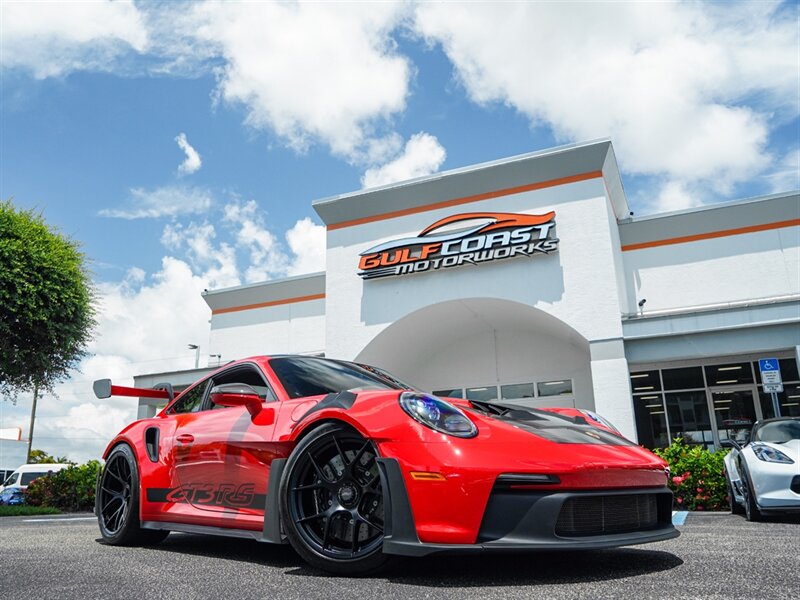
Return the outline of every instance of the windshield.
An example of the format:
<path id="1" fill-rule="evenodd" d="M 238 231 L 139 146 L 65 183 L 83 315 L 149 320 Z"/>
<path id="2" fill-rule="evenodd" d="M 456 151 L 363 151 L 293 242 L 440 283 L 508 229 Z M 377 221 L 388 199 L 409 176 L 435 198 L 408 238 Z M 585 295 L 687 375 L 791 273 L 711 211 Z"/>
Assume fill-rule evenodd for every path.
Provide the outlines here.
<path id="1" fill-rule="evenodd" d="M 800 420 L 787 420 L 783 421 L 777 421 L 766 423 L 757 429 L 754 441 L 758 441 L 774 443 L 783 443 L 800 438 Z"/>
<path id="2" fill-rule="evenodd" d="M 392 384 L 389 380 L 352 363 L 308 357 L 284 357 L 272 359 L 269 364 L 290 398 L 296 398 L 334 393 L 355 389 L 367 389 L 380 390 L 405 389 L 400 386 Z"/>

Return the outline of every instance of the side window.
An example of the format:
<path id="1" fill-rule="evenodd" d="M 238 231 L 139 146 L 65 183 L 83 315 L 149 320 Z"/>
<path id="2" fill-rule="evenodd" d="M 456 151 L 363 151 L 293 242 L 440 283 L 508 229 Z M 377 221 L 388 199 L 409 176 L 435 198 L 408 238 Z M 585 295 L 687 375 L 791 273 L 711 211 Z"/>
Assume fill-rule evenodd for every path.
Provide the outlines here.
<path id="1" fill-rule="evenodd" d="M 207 381 L 199 384 L 190 390 L 181 394 L 178 399 L 169 412 L 172 413 L 186 413 L 199 411 L 201 408 L 205 390 L 208 384 Z"/>
<path id="2" fill-rule="evenodd" d="M 37 472 L 28 472 L 22 474 L 20 485 L 23 486 L 28 486 L 31 482 L 40 477 L 47 475 L 47 473 Z"/>
<path id="3" fill-rule="evenodd" d="M 271 389 L 266 383 L 262 375 L 254 367 L 240 367 L 228 372 L 221 374 L 213 379 L 212 386 L 235 383 L 245 384 L 253 388 L 264 402 L 271 402 L 277 400 L 276 396 Z M 211 404 L 211 410 L 226 408 L 224 407 Z"/>

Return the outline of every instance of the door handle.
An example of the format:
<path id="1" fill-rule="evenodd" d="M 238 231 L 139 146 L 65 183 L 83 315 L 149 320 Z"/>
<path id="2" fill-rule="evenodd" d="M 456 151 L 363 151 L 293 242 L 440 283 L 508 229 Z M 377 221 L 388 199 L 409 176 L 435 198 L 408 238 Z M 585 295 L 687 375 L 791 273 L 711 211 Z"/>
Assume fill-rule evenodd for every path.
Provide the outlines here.
<path id="1" fill-rule="evenodd" d="M 181 434 L 176 437 L 176 441 L 181 444 L 190 444 L 194 441 L 194 437 L 192 435 L 188 434 Z"/>

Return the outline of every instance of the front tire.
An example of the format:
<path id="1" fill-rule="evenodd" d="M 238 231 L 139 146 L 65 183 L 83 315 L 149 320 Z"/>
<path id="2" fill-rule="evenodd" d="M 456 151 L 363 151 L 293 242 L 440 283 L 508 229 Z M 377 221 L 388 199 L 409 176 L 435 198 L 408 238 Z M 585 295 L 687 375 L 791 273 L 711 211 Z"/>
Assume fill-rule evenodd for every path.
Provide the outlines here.
<path id="1" fill-rule="evenodd" d="M 726 475 L 726 480 L 729 498 L 730 498 L 730 508 L 731 514 L 736 515 L 741 515 L 745 513 L 745 511 L 735 498 L 733 486 L 729 478 Z"/>
<path id="2" fill-rule="evenodd" d="M 152 545 L 160 542 L 169 535 L 169 531 L 145 530 L 140 527 L 139 514 L 139 476 L 136 460 L 132 450 L 127 444 L 120 444 L 113 449 L 108 457 L 100 479 L 97 491 L 96 513 L 103 542 L 110 545 Z"/>
<path id="3" fill-rule="evenodd" d="M 753 486 L 749 474 L 745 471 L 741 472 L 742 480 L 742 485 L 745 503 L 744 510 L 747 521 L 758 522 L 762 520 L 762 515 L 757 505 Z"/>
<path id="4" fill-rule="evenodd" d="M 373 443 L 343 424 L 329 423 L 316 429 L 300 442 L 288 460 L 279 490 L 281 519 L 289 542 L 302 558 L 315 567 L 339 575 L 365 575 L 383 568 L 391 558 L 382 552 L 385 522 L 383 489 L 377 463 L 378 453 Z"/>

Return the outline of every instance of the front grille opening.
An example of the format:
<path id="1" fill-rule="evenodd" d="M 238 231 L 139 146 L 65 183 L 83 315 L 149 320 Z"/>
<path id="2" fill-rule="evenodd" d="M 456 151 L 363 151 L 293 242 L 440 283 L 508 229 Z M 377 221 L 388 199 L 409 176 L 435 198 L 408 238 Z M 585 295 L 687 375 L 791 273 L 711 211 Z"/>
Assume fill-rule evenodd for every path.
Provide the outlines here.
<path id="1" fill-rule="evenodd" d="M 791 482 L 790 489 L 793 493 L 800 494 L 800 475 L 795 475 L 797 476 L 794 476 Z"/>
<path id="2" fill-rule="evenodd" d="M 652 529 L 659 525 L 659 514 L 656 494 L 634 494 L 630 495 L 620 495 L 577 497 L 567 499 L 562 506 L 556 526 L 555 533 L 560 536 L 587 536 L 620 533 Z"/>

